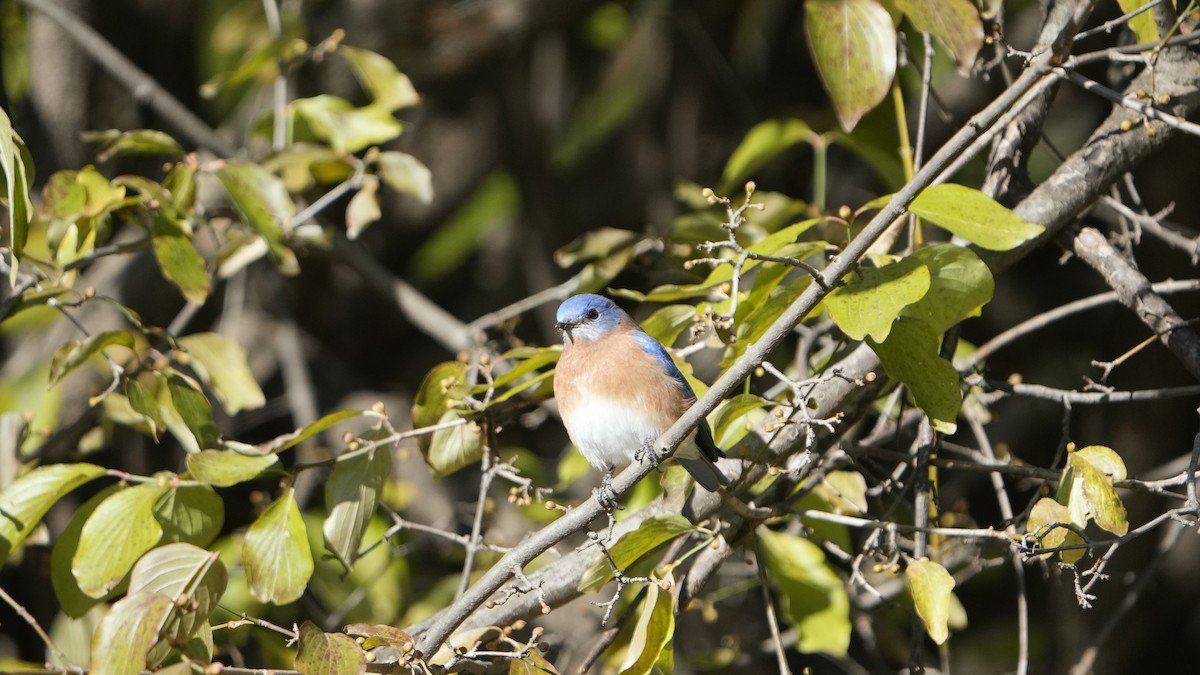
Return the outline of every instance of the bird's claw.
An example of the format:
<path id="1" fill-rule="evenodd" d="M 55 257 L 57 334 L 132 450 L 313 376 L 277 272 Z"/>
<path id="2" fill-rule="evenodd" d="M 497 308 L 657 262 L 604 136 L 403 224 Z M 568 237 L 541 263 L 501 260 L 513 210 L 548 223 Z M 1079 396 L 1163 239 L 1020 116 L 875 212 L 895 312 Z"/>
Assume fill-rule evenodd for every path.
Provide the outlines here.
<path id="1" fill-rule="evenodd" d="M 605 511 L 610 513 L 620 508 L 617 496 L 612 486 L 612 473 L 610 471 L 605 473 L 604 477 L 600 486 L 595 490 L 594 494 L 596 499 L 599 504 Z"/>
<path id="2" fill-rule="evenodd" d="M 652 443 L 646 443 L 637 450 L 634 455 L 634 460 L 640 462 L 645 461 L 649 463 L 656 469 L 660 466 L 660 458 Z"/>

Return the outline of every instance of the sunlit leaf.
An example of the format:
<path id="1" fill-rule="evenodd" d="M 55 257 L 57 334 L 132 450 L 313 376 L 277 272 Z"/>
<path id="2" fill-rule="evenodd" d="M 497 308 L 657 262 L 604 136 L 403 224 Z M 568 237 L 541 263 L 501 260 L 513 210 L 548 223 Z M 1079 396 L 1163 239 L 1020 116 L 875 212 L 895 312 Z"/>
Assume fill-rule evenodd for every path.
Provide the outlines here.
<path id="1" fill-rule="evenodd" d="M 282 452 L 328 429 L 334 425 L 357 416 L 370 416 L 377 419 L 377 414 L 366 410 L 347 409 L 327 414 L 318 420 L 295 431 L 284 434 L 263 443 L 253 446 L 238 447 L 238 451 L 248 455 L 253 454 L 263 455 Z"/>
<path id="2" fill-rule="evenodd" d="M 111 330 L 94 334 L 86 338 L 71 341 L 64 344 L 55 352 L 51 362 L 50 378 L 52 384 L 57 382 L 89 359 L 98 354 L 106 348 L 113 346 L 119 346 L 129 348 L 133 347 L 135 340 L 133 333 L 127 330 Z"/>
<path id="3" fill-rule="evenodd" d="M 760 551 L 771 581 L 778 591 L 785 619 L 800 633 L 796 648 L 805 653 L 825 653 L 835 657 L 844 656 L 848 649 L 851 631 L 849 598 L 842 580 L 827 564 L 824 554 L 817 545 L 803 538 L 759 527 L 757 532 Z"/>
<path id="4" fill-rule="evenodd" d="M 93 675 L 137 675 L 147 668 L 147 654 L 160 637 L 159 631 L 174 606 L 173 599 L 154 592 L 142 592 L 132 594 L 117 602 L 101 622 L 93 639 L 89 672 Z"/>
<path id="5" fill-rule="evenodd" d="M 367 452 L 360 452 L 352 457 L 337 461 L 331 474 L 325 485 L 325 498 L 328 515 L 322 527 L 326 548 L 349 570 L 357 559 L 366 528 L 375 512 L 379 496 L 391 473 L 391 444 Z M 386 435 L 383 430 L 374 431 L 363 435 L 361 440 L 368 442 Z"/>
<path id="6" fill-rule="evenodd" d="M 653 672 L 661 654 L 673 636 L 675 627 L 674 612 L 674 596 L 659 583 L 652 582 L 646 585 L 646 591 L 644 599 L 639 607 L 631 641 L 623 663 L 619 670 L 620 675 L 648 675 Z M 673 577 L 668 574 L 663 583 L 669 587 L 673 586 Z"/>
<path id="7" fill-rule="evenodd" d="M 911 596 L 917 613 L 921 618 L 931 639 L 937 644 L 942 645 L 949 635 L 948 624 L 951 595 L 955 583 L 953 578 L 942 565 L 926 558 L 910 561 L 905 570 L 905 574 Z"/>
<path id="8" fill-rule="evenodd" d="M 178 223 L 159 212 L 152 229 L 152 246 L 155 256 L 163 275 L 179 289 L 187 300 L 196 304 L 203 304 L 207 296 L 209 281 L 206 263 L 197 251 L 188 232 Z"/>
<path id="9" fill-rule="evenodd" d="M 1110 449 L 1100 446 L 1089 446 L 1081 450 L 1069 453 L 1068 458 L 1072 474 L 1070 496 L 1068 504 L 1073 523 L 1081 527 L 1085 526 L 1089 518 L 1099 527 L 1117 535 L 1127 534 L 1129 526 L 1126 510 L 1113 485 L 1114 476 L 1124 477 L 1125 468 L 1119 457 Z"/>
<path id="10" fill-rule="evenodd" d="M 219 487 L 229 487 L 255 478 L 280 465 L 277 454 L 247 455 L 227 450 L 206 449 L 196 453 L 189 453 L 186 458 L 187 468 L 193 479 Z"/>
<path id="11" fill-rule="evenodd" d="M 896 5 L 919 31 L 931 34 L 949 48 L 962 73 L 968 74 L 984 39 L 983 25 L 976 7 L 968 0 L 894 0 Z"/>
<path id="12" fill-rule="evenodd" d="M 718 190 L 719 194 L 727 194 L 738 189 L 743 182 L 769 160 L 793 146 L 810 139 L 814 134 L 807 124 L 797 119 L 774 119 L 761 122 L 751 128 L 731 155 L 724 168 Z"/>
<path id="13" fill-rule="evenodd" d="M 205 625 L 223 595 L 228 581 L 228 575 L 217 554 L 187 543 L 173 543 L 156 549 L 143 556 L 134 567 L 130 579 L 130 594 L 145 592 L 156 593 L 175 600 L 172 616 L 162 633 L 163 639 L 183 645 Z"/>
<path id="14" fill-rule="evenodd" d="M 400 72 L 392 61 L 378 53 L 341 44 L 337 50 L 350 64 L 355 75 L 366 90 L 372 95 L 372 104 L 389 111 L 416 105 L 420 98 L 409 77 Z"/>
<path id="15" fill-rule="evenodd" d="M 839 514 L 854 515 L 865 513 L 867 509 L 867 503 L 866 499 L 867 487 L 865 479 L 861 473 L 854 471 L 831 471 L 826 473 L 820 483 L 813 490 L 831 506 L 831 512 Z"/>
<path id="16" fill-rule="evenodd" d="M 77 173 L 76 179 L 85 189 L 87 193 L 87 199 L 82 210 L 82 215 L 89 217 L 95 217 L 118 205 L 125 196 L 126 192 L 124 185 L 112 183 L 91 165 L 87 165 Z"/>
<path id="17" fill-rule="evenodd" d="M 897 38 L 890 14 L 875 0 L 809 0 L 804 3 L 808 41 L 818 73 L 832 101 L 843 130 L 853 129 L 862 116 L 881 102 L 889 91 L 897 67 Z"/>
<path id="18" fill-rule="evenodd" d="M 178 344 L 188 353 L 188 364 L 196 373 L 198 377 L 210 387 L 221 402 L 226 413 L 233 415 L 241 411 L 258 408 L 265 404 L 265 397 L 248 365 L 246 352 L 240 344 L 217 333 L 201 332 L 178 338 Z"/>
<path id="19" fill-rule="evenodd" d="M 83 617 L 105 598 L 93 598 L 82 591 L 72 569 L 72 562 L 78 547 L 81 533 L 84 525 L 98 506 L 122 488 L 118 483 L 105 488 L 82 504 L 72 515 L 67 525 L 55 539 L 50 560 L 51 582 L 60 607 L 66 616 L 77 618 Z"/>
<path id="20" fill-rule="evenodd" d="M 72 571 L 82 592 L 93 598 L 103 597 L 121 581 L 139 558 L 158 543 L 163 530 L 154 515 L 154 507 L 167 488 L 159 485 L 140 484 L 127 487 L 116 492 L 99 504 L 82 528 L 78 545 L 72 560 Z"/>
<path id="21" fill-rule="evenodd" d="M 908 208 L 911 212 L 985 249 L 1001 251 L 1011 249 L 1041 234 L 1045 229 L 1041 226 L 1027 221 L 978 190 L 960 185 L 947 183 L 926 187 L 913 201 Z"/>
<path id="22" fill-rule="evenodd" d="M 742 439 L 766 417 L 767 412 L 763 409 L 773 404 L 755 394 L 738 394 L 722 402 L 709 416 L 715 441 L 720 448 L 729 449 Z"/>
<path id="23" fill-rule="evenodd" d="M 197 546 L 207 546 L 219 535 L 224 522 L 224 501 L 210 486 L 181 485 L 169 489 L 159 499 L 154 507 L 154 515 L 163 529 L 162 542 L 183 542 Z"/>
<path id="24" fill-rule="evenodd" d="M 906 384 L 916 404 L 928 415 L 935 430 L 947 434 L 955 432 L 958 412 L 962 401 L 958 374 L 951 363 L 938 354 L 941 335 L 922 322 L 903 318 L 895 323 L 886 341 L 867 340 L 880 359 L 888 376 Z"/>
<path id="25" fill-rule="evenodd" d="M 695 531 L 696 527 L 683 516 L 675 514 L 662 514 L 646 519 L 638 528 L 625 534 L 614 544 L 609 547 L 610 553 L 618 568 L 624 571 L 631 565 L 659 546 L 686 533 Z M 613 578 L 613 573 L 606 557 L 598 557 L 582 575 L 576 589 L 585 592 L 596 592 Z"/>
<path id="26" fill-rule="evenodd" d="M 693 325 L 697 315 L 697 307 L 686 304 L 676 304 L 662 307 L 641 322 L 642 329 L 663 344 L 669 346 L 674 344 L 680 334 L 687 328 Z"/>
<path id="27" fill-rule="evenodd" d="M 900 315 L 920 320 L 931 327 L 934 332 L 942 333 L 967 318 L 979 315 L 983 306 L 991 300 L 994 288 L 994 280 L 986 264 L 970 249 L 947 243 L 919 249 L 910 257 L 924 264 L 930 272 L 930 283 L 928 292 L 919 300 L 903 309 Z"/>
<path id="28" fill-rule="evenodd" d="M 229 160 L 215 173 L 246 225 L 265 241 L 272 258 L 283 273 L 293 274 L 299 271 L 294 253 L 284 245 L 283 235 L 293 228 L 293 219 L 296 214 L 295 206 L 281 180 L 258 165 L 240 160 Z"/>
<path id="29" fill-rule="evenodd" d="M 29 197 L 29 185 L 32 179 L 33 166 L 24 142 L 12 127 L 10 119 L 4 110 L 0 107 L 0 186 L 3 190 L 1 203 L 5 206 L 5 220 L 0 225 L 6 235 L 3 243 L 11 252 L 14 261 L 20 260 L 28 234 L 28 227 L 32 212 L 32 203 Z M 14 263 L 10 267 L 9 286 L 15 286 L 19 267 Z"/>
<path id="30" fill-rule="evenodd" d="M 300 627 L 297 652 L 294 661 L 294 668 L 303 675 L 357 675 L 366 671 L 366 655 L 352 637 L 338 633 L 326 633 L 310 621 L 305 621 Z"/>
<path id="31" fill-rule="evenodd" d="M 269 506 L 247 530 L 243 545 L 243 560 L 246 576 L 252 594 L 261 601 L 282 605 L 295 601 L 302 595 L 313 572 L 314 564 L 304 524 L 295 500 L 293 488 L 288 488 L 281 497 Z"/>
<path id="32" fill-rule="evenodd" d="M 420 160 L 406 153 L 393 151 L 384 151 L 377 156 L 378 175 L 388 187 L 402 194 L 409 194 L 422 204 L 429 204 L 434 197 L 431 171 Z"/>
<path id="33" fill-rule="evenodd" d="M 1073 545 L 1083 544 L 1083 539 L 1071 529 L 1061 525 L 1072 523 L 1071 514 L 1068 507 L 1051 498 L 1043 497 L 1036 502 L 1030 512 L 1026 526 L 1026 531 L 1038 538 L 1039 547 L 1049 549 Z M 1064 563 L 1075 564 L 1086 552 L 1083 548 L 1060 551 L 1060 556 Z M 1049 557 L 1051 552 L 1038 557 Z"/>
<path id="34" fill-rule="evenodd" d="M 56 464 L 38 467 L 17 478 L 0 492 L 0 563 L 6 561 L 14 549 L 21 544 L 53 504 L 77 487 L 106 473 L 105 468 L 91 464 L 80 463 L 76 464 Z"/>
<path id="35" fill-rule="evenodd" d="M 355 153 L 374 145 L 379 145 L 400 136 L 404 126 L 385 108 L 376 106 L 356 107 L 345 99 L 333 95 L 324 94 L 295 100 L 288 106 L 295 116 L 297 125 L 310 132 L 313 137 L 328 142 L 335 150 Z M 298 133 L 299 138 L 305 138 L 304 134 Z"/>
<path id="36" fill-rule="evenodd" d="M 404 631 L 389 625 L 361 623 L 346 625 L 345 632 L 353 638 L 362 638 L 361 644 L 363 649 L 371 649 L 381 646 L 397 647 L 405 650 L 410 649 L 414 643 L 413 637 Z"/>
<path id="37" fill-rule="evenodd" d="M 164 409 L 164 420 L 172 413 L 176 414 L 186 427 L 187 431 L 194 437 L 197 448 L 201 450 L 219 447 L 220 443 L 219 433 L 212 416 L 211 406 L 198 385 L 191 379 L 178 372 L 169 371 L 165 380 L 170 399 L 170 410 Z M 177 437 L 183 434 L 182 430 L 171 430 Z"/>
<path id="38" fill-rule="evenodd" d="M 150 129 L 137 129 L 123 132 L 115 129 L 100 131 L 84 131 L 80 137 L 85 141 L 99 144 L 96 150 L 97 158 L 102 163 L 114 157 L 121 156 L 164 155 L 174 158 L 182 157 L 184 152 L 181 146 L 170 136 L 162 131 Z"/>
<path id="39" fill-rule="evenodd" d="M 365 176 L 361 187 L 350 200 L 347 206 L 345 219 L 348 239 L 356 239 L 366 227 L 380 219 L 382 215 L 378 201 L 377 193 L 379 184 L 378 179 L 373 176 Z"/>
<path id="40" fill-rule="evenodd" d="M 853 339 L 860 340 L 868 336 L 877 341 L 885 341 L 897 318 L 905 307 L 921 299 L 930 288 L 930 273 L 928 268 L 911 256 L 894 263 L 876 268 L 862 268 L 848 275 L 845 285 L 837 288 L 826 297 L 825 304 L 831 316 L 840 329 Z"/>
<path id="41" fill-rule="evenodd" d="M 1156 42 L 1161 38 L 1154 17 L 1154 10 L 1149 10 L 1141 13 L 1128 21 L 1128 27 L 1135 35 L 1137 44 L 1143 45 Z M 1123 13 L 1129 13 L 1150 3 L 1150 0 L 1118 0 L 1118 5 Z"/>

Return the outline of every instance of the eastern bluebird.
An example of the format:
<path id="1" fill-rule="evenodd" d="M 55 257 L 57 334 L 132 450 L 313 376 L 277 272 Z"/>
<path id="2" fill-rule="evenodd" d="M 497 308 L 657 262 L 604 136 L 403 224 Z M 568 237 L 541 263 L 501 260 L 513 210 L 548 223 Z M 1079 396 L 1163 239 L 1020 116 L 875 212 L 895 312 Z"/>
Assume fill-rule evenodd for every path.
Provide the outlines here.
<path id="1" fill-rule="evenodd" d="M 606 477 L 644 455 L 656 459 L 652 445 L 697 400 L 693 391 L 662 345 L 642 329 L 629 315 L 608 299 L 591 293 L 569 298 L 558 307 L 555 326 L 564 333 L 564 350 L 554 374 L 554 388 L 560 414 L 571 440 L 593 466 L 607 472 Z M 713 463 L 725 454 L 716 446 L 707 421 L 703 421 L 680 445 L 674 456 L 703 488 L 715 492 L 730 481 Z"/>

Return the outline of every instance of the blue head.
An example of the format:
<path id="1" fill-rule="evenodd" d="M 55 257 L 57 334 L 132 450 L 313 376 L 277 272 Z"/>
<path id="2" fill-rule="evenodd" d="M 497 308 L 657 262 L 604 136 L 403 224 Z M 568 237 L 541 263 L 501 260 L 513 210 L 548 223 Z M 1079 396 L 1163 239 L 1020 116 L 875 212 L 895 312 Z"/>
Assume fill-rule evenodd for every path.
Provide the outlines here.
<path id="1" fill-rule="evenodd" d="M 556 316 L 556 327 L 564 333 L 564 343 L 569 344 L 579 341 L 593 341 L 619 326 L 623 322 L 630 320 L 627 314 L 609 299 L 595 294 L 581 294 L 569 298 L 559 306 Z"/>

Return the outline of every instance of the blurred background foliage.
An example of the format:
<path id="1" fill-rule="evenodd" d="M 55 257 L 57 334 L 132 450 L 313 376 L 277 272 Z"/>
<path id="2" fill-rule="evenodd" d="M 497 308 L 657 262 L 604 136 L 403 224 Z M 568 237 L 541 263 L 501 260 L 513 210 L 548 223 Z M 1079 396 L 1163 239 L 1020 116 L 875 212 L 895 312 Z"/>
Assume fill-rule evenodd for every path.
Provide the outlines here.
<path id="1" fill-rule="evenodd" d="M 283 67 L 293 102 L 291 134 L 354 152 L 384 141 L 382 153 L 348 164 L 316 150 L 293 153 L 273 168 L 288 178 L 287 161 L 304 168 L 288 187 L 312 202 L 358 170 L 370 175 L 371 201 L 344 195 L 321 215 L 324 226 L 358 235 L 298 248 L 298 262 L 255 263 L 189 298 L 205 300 L 194 312 L 185 307 L 186 283 L 165 284 L 148 252 L 87 266 L 75 288 L 99 288 L 137 311 L 145 325 L 219 331 L 241 344 L 266 404 L 248 411 L 213 406 L 222 433 L 249 443 L 265 442 L 336 410 L 384 403 L 395 428 L 404 429 L 422 378 L 465 346 L 446 337 L 455 327 L 580 275 L 581 290 L 653 288 L 699 281 L 680 264 L 696 241 L 722 237 L 718 219 L 697 215 L 702 185 L 737 194 L 743 177 L 724 175 L 731 155 L 754 125 L 773 118 L 802 120 L 808 130 L 778 129 L 781 152 L 752 170 L 759 190 L 775 200 L 765 215 L 791 220 L 860 205 L 905 183 L 894 99 L 887 97 L 844 135 L 806 46 L 804 4 L 786 0 L 597 2 L 590 0 L 280 2 L 277 28 L 254 1 L 63 0 L 121 52 L 223 135 L 253 158 L 270 151 L 272 86 Z M 104 138 L 80 141 L 89 130 L 162 129 L 191 151 L 196 146 L 99 68 L 60 29 L 16 0 L 0 0 L 0 103 L 30 148 L 38 191 L 55 171 L 92 166 L 104 176 L 161 174 L 162 156 L 104 152 Z M 119 426 L 92 432 L 86 400 L 105 384 L 102 372 L 83 372 L 47 390 L 49 357 L 75 330 L 54 311 L 31 309 L 1 323 L 0 411 L 37 411 L 29 428 L 51 440 L 40 452 L 43 463 L 76 459 L 81 446 L 88 461 L 143 475 L 183 469 L 179 447 Z M 314 579 L 299 602 L 276 608 L 254 599 L 241 575 L 231 575 L 223 604 L 285 626 L 316 615 L 330 631 L 357 620 L 405 626 L 445 606 L 456 593 L 463 549 L 408 531 L 365 555 L 348 576 L 337 561 L 316 555 Z M 1095 671 L 1167 670 L 1186 662 L 1199 633 L 1194 537 L 1188 535 L 1164 563 L 1160 582 L 1148 587 Z M 989 372 L 1074 389 L 1094 358 L 1114 358 L 1142 339 L 1144 329 L 1125 309 L 1111 305 L 1049 327 L 1023 345 L 993 356 Z M 1077 607 L 1069 578 L 1033 567 L 1029 576 L 1034 672 L 1061 672 L 1123 596 L 1121 575 L 1149 559 L 1151 542 L 1135 542 L 1108 571 L 1114 580 L 1088 612 Z M 1194 399 L 1075 410 L 1069 437 L 1118 448 L 1131 475 L 1145 476 L 1192 445 Z M 968 323 L 962 337 L 976 344 L 1034 314 L 1106 288 L 1079 264 L 1047 248 L 1000 279 L 984 317 Z M 413 443 L 405 443 L 380 499 L 411 521 L 457 531 L 470 524 L 479 481 L 475 466 L 434 482 Z M 971 627 L 955 639 L 956 671 L 993 672 L 1009 666 L 1016 639 L 1012 585 L 997 567 L 957 589 Z M 690 616 L 676 634 L 677 649 L 720 664 L 722 651 L 749 654 L 744 673 L 772 664 L 758 593 L 742 593 L 719 604 L 720 621 L 707 625 Z M 556 420 L 535 409 L 504 428 L 495 440 L 534 482 L 586 499 L 589 484 L 568 485 L 583 472 Z M 86 651 L 87 621 L 65 622 L 50 588 L 50 548 L 34 544 L 0 571 L 0 584 L 47 627 L 70 656 Z M 1150 211 L 1174 204 L 1173 221 L 1194 224 L 1200 215 L 1194 168 L 1196 139 L 1186 137 L 1133 172 Z M 997 403 L 992 438 L 1031 464 L 1049 464 L 1063 437 L 1061 416 L 1053 405 L 1014 398 Z M 939 50 L 927 141 L 936 147 L 1004 84 L 964 74 Z M 216 545 L 234 569 L 243 530 L 279 493 L 269 478 L 225 493 L 224 525 Z M 1109 104 L 1065 86 L 1045 128 L 1052 145 L 1075 148 Z M 906 617 L 882 615 L 850 653 L 869 668 L 899 667 L 907 644 Z M 1167 351 L 1153 347 L 1109 381 L 1123 390 L 1189 383 Z M 552 301 L 489 333 L 497 349 L 555 344 Z M 293 652 L 277 640 L 232 627 L 216 637 L 250 666 L 290 668 Z M 947 483 L 941 502 L 979 522 L 997 522 L 987 479 Z M 372 64 L 355 64 L 339 44 L 379 53 L 410 78 L 421 100 L 372 88 Z M 5 606 L 0 608 L 0 656 L 40 662 L 43 646 Z M 517 535 L 545 509 L 510 504 L 497 486 L 487 517 L 496 538 Z M 1139 250 L 1140 264 L 1155 280 L 1194 274 L 1189 257 L 1151 242 Z M 312 542 L 320 542 L 322 473 L 308 470 L 294 492 Z M 1027 49 L 1042 19 L 1036 2 L 1006 3 L 1005 37 Z M 101 487 L 92 486 L 55 505 L 29 543 L 46 544 Z M 300 463 L 324 460 L 345 429 L 339 427 L 287 450 Z M 909 108 L 916 104 L 920 73 L 903 62 L 897 70 Z M 448 315 L 430 314 L 388 282 L 402 278 Z M 1036 183 L 1059 161 L 1040 145 L 1031 168 Z M 111 310 L 81 318 L 94 333 L 115 321 Z M 826 133 L 830 143 L 783 143 L 788 134 Z M 1128 501 L 1132 521 L 1154 508 L 1137 494 Z M 0 459 L 0 484 L 16 475 L 16 456 Z M 971 186 L 983 179 L 979 159 L 958 177 Z M 378 518 L 367 525 L 366 541 L 376 541 L 389 524 Z M 833 668 L 828 661 L 797 656 L 794 665 Z M 1097 21 L 1121 14 L 1110 2 L 1099 7 Z M 428 167 L 429 185 L 401 153 Z M 701 363 L 699 380 L 712 380 L 716 364 Z M 575 618 L 584 631 L 596 630 L 591 614 Z M 1176 305 L 1186 317 L 1195 315 L 1194 300 Z M 914 54 L 921 38 L 901 33 Z M 827 240 L 845 240 L 831 225 Z"/>

